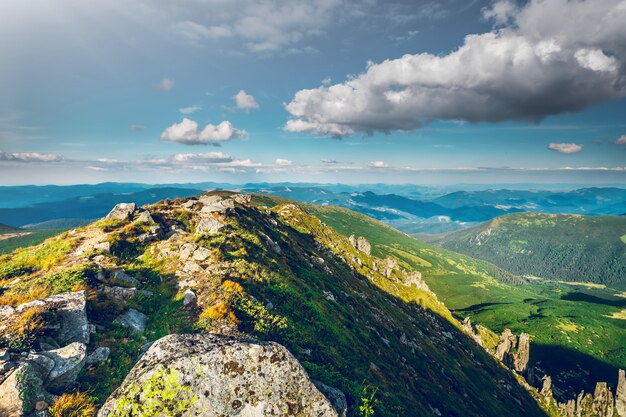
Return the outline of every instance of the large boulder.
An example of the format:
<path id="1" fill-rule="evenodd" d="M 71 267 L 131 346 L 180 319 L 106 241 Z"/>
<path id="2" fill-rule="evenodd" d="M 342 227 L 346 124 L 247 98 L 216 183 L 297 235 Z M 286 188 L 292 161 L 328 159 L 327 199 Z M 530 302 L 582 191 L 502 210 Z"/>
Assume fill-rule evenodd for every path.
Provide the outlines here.
<path id="1" fill-rule="evenodd" d="M 50 392 L 57 393 L 61 393 L 74 385 L 77 377 L 85 364 L 87 347 L 82 343 L 76 342 L 62 348 L 50 351 L 42 352 L 40 354 L 54 360 L 54 367 L 49 374 L 45 383 L 46 387 Z"/>
<path id="2" fill-rule="evenodd" d="M 0 416 L 5 417 L 22 417 L 31 415 L 35 410 L 35 406 L 36 402 L 43 399 L 45 395 L 42 386 L 42 382 L 31 364 L 27 363 L 22 363 L 0 384 Z"/>
<path id="3" fill-rule="evenodd" d="M 119 203 L 107 214 L 106 219 L 121 220 L 128 220 L 136 210 L 136 206 L 135 203 Z"/>
<path id="4" fill-rule="evenodd" d="M 261 342 L 251 339 L 243 339 L 211 334 L 201 335 L 169 335 L 155 342 L 133 368 L 123 383 L 107 400 L 99 412 L 97 417 L 113 417 L 129 415 L 131 408 L 135 415 L 175 415 L 179 417 L 204 416 L 208 417 L 257 416 L 338 417 L 337 413 L 327 398 L 315 387 L 298 361 L 281 345 L 271 342 Z"/>
<path id="5" fill-rule="evenodd" d="M 83 291 L 63 293 L 39 300 L 34 301 L 20 305 L 14 308 L 7 306 L 0 311 L 0 323 L 4 322 L 8 323 L 12 316 L 17 317 L 29 309 L 36 308 L 44 314 L 46 318 L 47 336 L 51 338 L 60 346 L 74 342 L 89 343 L 89 325 L 86 312 L 86 292 Z"/>
<path id="6" fill-rule="evenodd" d="M 229 198 L 224 198 L 220 196 L 216 195 L 207 195 L 199 198 L 199 200 L 203 205 L 201 211 L 203 213 L 212 213 L 216 212 L 221 213 L 230 210 L 234 209 L 234 200 Z"/>
<path id="7" fill-rule="evenodd" d="M 618 382 L 616 390 L 615 401 L 615 411 L 619 417 L 626 417 L 626 374 L 624 370 L 620 369 L 618 375 Z"/>
<path id="8" fill-rule="evenodd" d="M 215 218 L 211 217 L 206 217 L 200 219 L 196 227 L 196 234 L 206 234 L 210 235 L 215 234 L 226 225 L 223 222 Z"/>
<path id="9" fill-rule="evenodd" d="M 121 325 L 130 329 L 135 333 L 143 333 L 145 330 L 147 322 L 147 316 L 137 310 L 131 308 L 124 314 L 116 319 L 115 322 Z"/>

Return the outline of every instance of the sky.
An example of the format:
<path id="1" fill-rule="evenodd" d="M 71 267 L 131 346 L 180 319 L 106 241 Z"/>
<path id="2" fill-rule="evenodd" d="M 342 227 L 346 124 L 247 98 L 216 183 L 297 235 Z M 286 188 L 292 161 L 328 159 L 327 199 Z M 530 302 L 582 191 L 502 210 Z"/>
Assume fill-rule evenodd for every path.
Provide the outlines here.
<path id="1" fill-rule="evenodd" d="M 559 183 L 626 184 L 626 0 L 496 0 L 387 1 L 357 0 L 1 0 L 0 5 L 0 185 L 97 183 L 106 181 L 160 183 L 216 181 L 236 183 L 257 182 L 394 183 Z"/>

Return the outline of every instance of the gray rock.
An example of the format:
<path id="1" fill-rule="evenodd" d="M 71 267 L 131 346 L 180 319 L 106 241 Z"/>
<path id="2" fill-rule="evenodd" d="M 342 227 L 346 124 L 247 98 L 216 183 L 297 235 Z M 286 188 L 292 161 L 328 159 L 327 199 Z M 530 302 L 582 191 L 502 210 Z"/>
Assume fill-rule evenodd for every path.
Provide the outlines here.
<path id="1" fill-rule="evenodd" d="M 144 314 L 136 310 L 131 308 L 128 312 L 117 318 L 114 322 L 131 329 L 134 333 L 142 333 L 145 331 L 147 320 L 147 316 Z"/>
<path id="2" fill-rule="evenodd" d="M 199 234 L 209 234 L 209 235 L 218 233 L 220 229 L 221 229 L 226 225 L 219 220 L 212 217 L 204 217 L 206 218 L 201 218 L 196 227 L 196 233 Z"/>
<path id="3" fill-rule="evenodd" d="M 202 247 L 198 247 L 193 253 L 192 259 L 198 261 L 204 261 L 210 256 L 211 252 L 209 249 Z"/>
<path id="4" fill-rule="evenodd" d="M 104 286 L 101 291 L 104 295 L 117 301 L 121 302 L 125 302 L 130 299 L 136 296 L 138 292 L 136 288 L 130 288 L 115 286 Z"/>
<path id="5" fill-rule="evenodd" d="M 41 352 L 41 355 L 46 356 L 54 361 L 55 365 L 45 382 L 45 387 L 51 392 L 60 394 L 73 386 L 76 382 L 76 378 L 84 366 L 86 358 L 86 344 L 76 342 L 62 348 L 51 351 Z"/>
<path id="6" fill-rule="evenodd" d="M 368 255 L 370 255 L 371 251 L 371 246 L 370 244 L 364 237 L 360 236 L 356 241 L 356 246 L 355 244 L 356 249 Z"/>
<path id="7" fill-rule="evenodd" d="M 337 413 L 339 417 L 346 417 L 347 413 L 347 402 L 345 394 L 341 391 L 335 388 L 329 386 L 319 381 L 314 380 L 312 381 L 319 390 L 331 403 L 333 407 Z"/>
<path id="8" fill-rule="evenodd" d="M 183 300 L 183 305 L 186 306 L 193 304 L 195 304 L 197 297 L 195 293 L 191 290 L 187 289 L 185 292 Z"/>
<path id="9" fill-rule="evenodd" d="M 7 351 L 3 349 L 0 349 L 0 361 L 5 361 L 10 359 L 10 353 Z"/>
<path id="10" fill-rule="evenodd" d="M 139 280 L 127 274 L 121 270 L 115 270 L 112 275 L 112 280 L 117 283 L 131 287 L 136 287 L 142 284 Z"/>
<path id="11" fill-rule="evenodd" d="M 105 218 L 109 219 L 122 220 L 126 220 L 130 218 L 134 212 L 136 208 L 135 203 L 119 203 L 110 211 Z"/>
<path id="12" fill-rule="evenodd" d="M 98 413 L 98 417 L 114 416 L 116 412 L 129 413 L 131 406 L 140 411 L 156 406 L 162 409 L 161 415 L 176 415 L 180 417 L 202 416 L 241 417 L 271 416 L 332 417 L 338 416 L 330 401 L 315 387 L 298 361 L 283 346 L 270 342 L 261 342 L 250 339 L 240 339 L 211 334 L 201 335 L 169 335 L 159 340 L 143 355 L 122 384 L 107 400 Z M 166 385 L 170 391 L 177 392 L 174 401 L 162 398 L 159 394 L 158 386 Z"/>
<path id="13" fill-rule="evenodd" d="M 514 368 L 518 373 L 522 374 L 526 373 L 528 365 L 530 352 L 530 338 L 529 334 L 522 332 L 519 337 L 517 348 L 517 352 L 514 356 Z"/>
<path id="14" fill-rule="evenodd" d="M 49 375 L 56 365 L 55 361 L 49 357 L 42 354 L 38 354 L 30 353 L 27 358 L 28 362 L 32 364 L 39 377 L 44 381 L 48 380 Z"/>
<path id="15" fill-rule="evenodd" d="M 109 357 L 110 353 L 110 348 L 108 347 L 97 347 L 86 359 L 86 363 L 89 364 L 97 363 L 106 361 Z"/>
<path id="16" fill-rule="evenodd" d="M 22 417 L 30 415 L 35 409 L 35 405 L 38 398 L 43 394 L 42 381 L 37 375 L 32 365 L 27 363 L 23 363 L 16 369 L 4 380 L 0 386 L 0 416 L 5 417 Z"/>
<path id="17" fill-rule="evenodd" d="M 234 200 L 229 198 L 223 198 L 217 195 L 209 195 L 200 197 L 199 201 L 203 204 L 201 211 L 203 213 L 221 213 L 230 210 L 234 209 Z"/>
<path id="18" fill-rule="evenodd" d="M 624 370 L 620 369 L 618 373 L 618 382 L 616 390 L 615 401 L 615 411 L 619 417 L 626 417 L 626 375 Z"/>
<path id="19" fill-rule="evenodd" d="M 34 307 L 39 307 L 46 314 L 48 322 L 48 335 L 60 345 L 64 345 L 73 342 L 89 343 L 89 338 L 88 323 L 86 311 L 86 292 L 84 291 L 62 293 L 54 296 L 20 305 L 14 309 L 13 314 L 19 314 L 28 309 Z"/>
<path id="20" fill-rule="evenodd" d="M 99 251 L 109 253 L 110 251 L 110 242 L 101 242 L 93 245 L 93 249 Z"/>
<path id="21" fill-rule="evenodd" d="M 140 223 L 154 223 L 154 221 L 149 211 L 145 210 L 145 211 L 140 212 L 135 221 L 135 222 Z"/>
<path id="22" fill-rule="evenodd" d="M 608 387 L 606 382 L 597 382 L 593 397 L 593 409 L 596 417 L 614 417 L 614 400 L 612 391 Z"/>

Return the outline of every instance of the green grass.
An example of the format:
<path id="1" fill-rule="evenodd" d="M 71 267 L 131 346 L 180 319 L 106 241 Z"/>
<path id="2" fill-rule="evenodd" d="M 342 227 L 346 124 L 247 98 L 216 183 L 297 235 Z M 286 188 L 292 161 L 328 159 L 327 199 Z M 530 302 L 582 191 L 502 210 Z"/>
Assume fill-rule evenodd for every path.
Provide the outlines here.
<path id="1" fill-rule="evenodd" d="M 13 252 L 15 249 L 27 247 L 36 245 L 51 237 L 55 236 L 63 232 L 63 229 L 46 229 L 44 230 L 21 230 L 21 232 L 28 232 L 28 234 L 7 239 L 0 240 L 0 254 L 5 254 Z"/>

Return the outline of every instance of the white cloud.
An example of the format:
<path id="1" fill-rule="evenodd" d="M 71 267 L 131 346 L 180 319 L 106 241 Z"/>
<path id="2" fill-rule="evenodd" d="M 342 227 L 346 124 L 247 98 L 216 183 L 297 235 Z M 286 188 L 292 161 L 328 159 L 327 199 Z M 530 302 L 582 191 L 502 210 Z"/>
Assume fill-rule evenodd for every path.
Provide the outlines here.
<path id="1" fill-rule="evenodd" d="M 548 145 L 548 149 L 561 153 L 566 154 L 571 154 L 578 153 L 582 151 L 584 147 L 582 144 L 570 143 L 551 143 Z"/>
<path id="2" fill-rule="evenodd" d="M 278 158 L 275 161 L 276 165 L 283 166 L 290 166 L 294 163 L 291 160 Z"/>
<path id="3" fill-rule="evenodd" d="M 7 161 L 30 162 L 57 162 L 63 160 L 63 158 L 61 155 L 52 153 L 28 152 L 9 153 L 0 151 L 0 161 Z"/>
<path id="4" fill-rule="evenodd" d="M 621 136 L 617 138 L 614 142 L 615 144 L 620 145 L 626 145 L 626 135 L 621 135 Z"/>
<path id="5" fill-rule="evenodd" d="M 203 162 L 207 163 L 226 162 L 230 162 L 234 159 L 229 155 L 223 152 L 209 152 L 207 153 L 182 153 L 176 154 L 172 156 L 172 161 L 179 163 L 194 163 Z"/>
<path id="6" fill-rule="evenodd" d="M 161 135 L 161 140 L 181 143 L 189 145 L 208 144 L 215 144 L 221 142 L 228 141 L 236 137 L 245 138 L 248 136 L 247 131 L 237 129 L 228 121 L 223 121 L 217 125 L 208 124 L 201 130 L 198 129 L 198 123 L 185 117 L 180 123 L 176 123 L 165 129 Z"/>
<path id="7" fill-rule="evenodd" d="M 159 83 L 160 84 L 156 87 L 164 91 L 168 91 L 172 89 L 174 87 L 174 83 L 171 79 L 165 78 Z"/>
<path id="8" fill-rule="evenodd" d="M 325 164 L 336 164 L 340 163 L 335 159 L 331 158 L 325 158 L 321 159 L 321 162 Z"/>
<path id="9" fill-rule="evenodd" d="M 197 105 L 192 105 L 192 106 L 181 108 L 178 110 L 179 112 L 185 115 L 191 114 L 201 110 L 202 108 L 201 106 Z"/>
<path id="10" fill-rule="evenodd" d="M 236 104 L 237 108 L 247 110 L 255 109 L 259 109 L 260 107 L 253 96 L 248 94 L 244 90 L 240 90 L 237 94 L 233 96 L 233 98 Z"/>
<path id="11" fill-rule="evenodd" d="M 550 115 L 581 110 L 589 106 L 626 95 L 626 25 L 626 0 L 550 1 L 532 0 L 520 8 L 510 1 L 497 2 L 483 13 L 503 26 L 488 33 L 467 36 L 460 48 L 446 55 L 417 54 L 367 65 L 366 71 L 339 84 L 298 91 L 286 108 L 292 117 L 284 127 L 287 131 L 339 136 L 376 132 L 405 131 L 415 129 L 434 119 L 476 122 L 493 122 L 509 120 L 538 121 Z M 588 22 L 603 22 L 599 26 Z"/>
<path id="12" fill-rule="evenodd" d="M 146 129 L 146 126 L 139 124 L 133 124 L 128 128 L 133 131 L 142 131 Z"/>
<path id="13" fill-rule="evenodd" d="M 368 166 L 374 168 L 385 168 L 389 166 L 383 161 L 377 160 L 379 161 L 373 161 L 368 163 Z"/>

